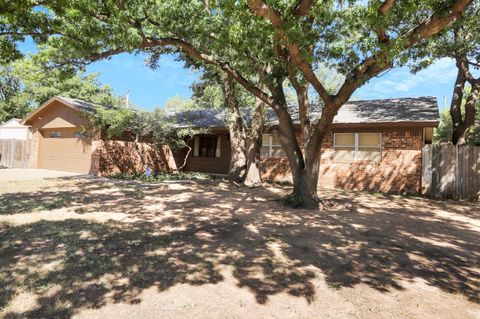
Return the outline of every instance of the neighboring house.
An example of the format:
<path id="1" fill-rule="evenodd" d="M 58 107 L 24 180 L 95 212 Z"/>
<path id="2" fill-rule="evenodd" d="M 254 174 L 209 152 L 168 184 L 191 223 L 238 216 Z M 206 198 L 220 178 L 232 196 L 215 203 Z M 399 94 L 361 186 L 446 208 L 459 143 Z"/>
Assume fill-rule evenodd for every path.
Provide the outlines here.
<path id="1" fill-rule="evenodd" d="M 28 140 L 30 136 L 29 126 L 21 124 L 22 119 L 15 119 L 15 118 L 0 124 L 0 140 L 9 140 L 13 139 L 18 140 Z"/>
<path id="2" fill-rule="evenodd" d="M 32 158 L 30 162 L 31 167 L 55 170 L 76 172 L 97 175 L 105 175 L 119 171 L 126 172 L 142 171 L 143 169 L 140 158 L 133 143 L 127 139 L 111 141 L 104 138 L 101 133 L 93 130 L 89 124 L 88 114 L 94 112 L 99 105 L 80 100 L 56 96 L 51 99 L 32 112 L 23 119 L 23 123 L 31 126 L 32 134 Z M 162 170 L 169 161 L 169 153 L 161 153 L 147 144 L 142 142 L 141 149 L 144 161 L 152 168 L 157 171 Z"/>
<path id="3" fill-rule="evenodd" d="M 353 101 L 348 102 L 339 110 L 329 133 L 323 142 L 320 168 L 319 187 L 390 192 L 421 193 L 422 160 L 422 147 L 432 142 L 433 130 L 439 123 L 438 105 L 435 97 L 411 98 Z M 200 110 L 177 115 L 177 118 L 188 117 L 188 122 L 196 126 L 209 127 L 212 134 L 197 136 L 190 144 L 193 150 L 187 161 L 186 170 L 222 174 L 227 174 L 230 157 L 230 141 L 224 111 Z M 262 157 L 262 173 L 264 178 L 274 180 L 291 180 L 288 162 L 278 140 L 273 132 L 278 122 L 273 112 L 269 111 L 266 120 L 266 131 L 263 136 Z M 298 112 L 292 107 L 291 112 L 294 123 L 298 125 Z M 318 120 L 321 113 L 318 109 L 311 113 L 312 121 Z"/>
<path id="4" fill-rule="evenodd" d="M 30 135 L 30 130 L 29 126 L 21 124 L 21 120 L 15 118 L 0 124 L 0 168 L 8 167 L 11 168 L 24 168 L 29 166 Z"/>

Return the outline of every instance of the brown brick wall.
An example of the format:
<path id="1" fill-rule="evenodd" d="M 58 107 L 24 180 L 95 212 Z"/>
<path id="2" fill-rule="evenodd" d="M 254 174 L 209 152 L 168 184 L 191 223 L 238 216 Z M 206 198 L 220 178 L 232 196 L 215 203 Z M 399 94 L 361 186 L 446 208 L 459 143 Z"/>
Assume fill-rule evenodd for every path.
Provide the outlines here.
<path id="1" fill-rule="evenodd" d="M 333 146 L 333 134 L 329 134 L 323 144 L 320 168 L 319 188 L 330 188 L 407 193 L 419 193 L 421 182 L 421 150 L 423 146 L 423 129 L 417 129 L 399 129 L 379 130 L 382 134 L 382 157 L 380 162 L 361 161 L 345 162 L 336 162 L 333 158 L 334 153 Z M 262 171 L 264 178 L 273 180 L 292 181 L 287 159 L 270 159 L 262 159 Z"/>
<path id="2" fill-rule="evenodd" d="M 92 154 L 92 170 L 94 174 L 104 176 L 119 172 L 126 173 L 144 172 L 145 168 L 142 164 L 142 160 L 136 149 L 134 142 L 111 140 L 107 140 L 95 139 L 92 144 L 93 151 Z M 153 173 L 156 173 L 173 169 L 170 165 L 173 158 L 170 151 L 165 147 L 159 149 L 147 143 L 140 143 L 140 153 L 146 166 L 150 167 Z"/>

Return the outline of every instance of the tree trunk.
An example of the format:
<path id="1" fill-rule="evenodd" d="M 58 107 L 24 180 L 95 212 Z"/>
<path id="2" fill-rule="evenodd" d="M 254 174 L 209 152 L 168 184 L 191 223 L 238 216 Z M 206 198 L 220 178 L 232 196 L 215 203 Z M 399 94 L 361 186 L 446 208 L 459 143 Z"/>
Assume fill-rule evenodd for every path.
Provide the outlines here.
<path id="1" fill-rule="evenodd" d="M 305 166 L 303 169 L 299 169 L 292 171 L 293 183 L 293 193 L 301 199 L 304 207 L 311 209 L 323 209 L 323 204 L 318 195 L 318 179 L 319 175 L 320 153 L 320 149 L 315 153 L 313 149 L 312 151 L 307 151 L 305 155 Z"/>
<path id="2" fill-rule="evenodd" d="M 450 109 L 450 113 L 452 120 L 453 127 L 452 138 L 452 143 L 455 145 L 459 145 L 466 144 L 467 140 L 467 134 L 470 127 L 474 125 L 476 113 L 475 106 L 478 100 L 480 91 L 480 83 L 479 79 L 475 79 L 469 71 L 468 62 L 466 57 L 457 56 L 456 61 L 456 65 L 458 70 Z M 465 103 L 465 113 L 463 117 L 462 113 L 462 108 L 465 86 L 467 79 L 472 86 Z"/>
<path id="3" fill-rule="evenodd" d="M 263 181 L 261 176 L 260 159 L 260 154 L 262 142 L 262 136 L 264 128 L 264 104 L 261 100 L 257 98 L 253 112 L 252 126 L 249 135 L 248 139 L 247 152 L 247 167 L 244 184 L 249 187 L 253 187 L 261 185 Z"/>
<path id="4" fill-rule="evenodd" d="M 243 122 L 235 95 L 233 80 L 230 75 L 223 75 L 223 87 L 225 99 L 229 112 L 228 126 L 229 128 L 231 148 L 231 156 L 229 174 L 229 180 L 240 183 L 244 181 L 247 166 L 246 149 L 246 135 Z"/>
<path id="5" fill-rule="evenodd" d="M 295 127 L 289 113 L 282 86 L 278 85 L 276 86 L 271 86 L 270 89 L 275 100 L 275 104 L 272 106 L 279 120 L 278 135 L 281 144 L 287 156 L 291 171 L 293 182 L 293 190 L 292 194 L 301 199 L 303 206 L 310 209 L 317 209 L 321 208 L 321 202 L 317 194 L 318 176 L 320 157 L 320 147 L 321 141 L 318 143 L 311 143 L 318 140 L 311 137 L 303 152 L 300 147 L 296 132 Z M 277 83 L 282 83 L 282 81 L 277 80 Z M 323 136 L 318 136 L 318 138 L 323 138 Z"/>
<path id="6" fill-rule="evenodd" d="M 450 107 L 450 113 L 452 121 L 453 130 L 452 139 L 452 144 L 456 145 L 461 136 L 464 134 L 463 123 L 463 118 L 461 112 L 461 107 L 463 99 L 463 94 L 466 81 L 464 70 L 462 66 L 462 62 L 457 58 L 457 68 L 458 70 L 453 93 L 452 99 Z"/>
<path id="7" fill-rule="evenodd" d="M 472 86 L 469 94 L 466 100 L 465 107 L 465 114 L 462 120 L 460 125 L 454 125 L 452 137 L 452 143 L 455 145 L 463 145 L 467 143 L 469 128 L 473 126 L 475 122 L 476 112 L 475 106 L 479 98 L 480 88 L 480 83 L 475 82 Z"/>

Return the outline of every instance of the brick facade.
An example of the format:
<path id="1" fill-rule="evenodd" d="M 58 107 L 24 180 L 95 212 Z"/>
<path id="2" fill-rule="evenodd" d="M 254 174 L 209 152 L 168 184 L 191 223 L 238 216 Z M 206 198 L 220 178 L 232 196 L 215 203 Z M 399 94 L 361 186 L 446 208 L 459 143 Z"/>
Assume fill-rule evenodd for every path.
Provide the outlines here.
<path id="1" fill-rule="evenodd" d="M 120 172 L 125 173 L 129 173 L 144 172 L 147 165 L 154 173 L 175 169 L 175 164 L 172 153 L 168 147 L 157 148 L 150 144 L 146 143 L 139 143 L 139 148 L 138 152 L 134 142 L 128 141 L 111 140 L 95 139 L 92 143 L 92 174 L 101 176 L 105 176 Z"/>
<path id="2" fill-rule="evenodd" d="M 329 134 L 323 143 L 319 178 L 319 188 L 359 190 L 404 193 L 420 193 L 421 181 L 423 134 L 423 128 L 403 129 L 374 130 L 382 133 L 382 141 L 381 158 L 380 162 L 362 161 L 339 162 L 334 160 L 333 133 Z M 291 181 L 291 175 L 287 159 L 273 158 L 262 159 L 262 173 L 265 179 L 280 181 Z M 341 132 L 358 132 L 345 129 Z"/>

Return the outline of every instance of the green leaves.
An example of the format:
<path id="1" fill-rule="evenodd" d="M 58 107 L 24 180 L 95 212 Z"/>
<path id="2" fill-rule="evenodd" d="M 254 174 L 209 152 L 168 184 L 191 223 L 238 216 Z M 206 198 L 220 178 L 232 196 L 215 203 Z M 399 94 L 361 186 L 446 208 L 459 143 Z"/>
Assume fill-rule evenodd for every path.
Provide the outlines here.
<path id="1" fill-rule="evenodd" d="M 102 86 L 98 80 L 98 74 L 92 74 L 88 75 L 81 72 L 77 72 L 68 67 L 62 68 L 51 68 L 48 64 L 48 55 L 44 55 L 49 49 L 45 49 L 42 53 L 18 60 L 6 66 L 0 66 L 0 122 L 7 120 L 14 117 L 22 118 L 30 111 L 42 104 L 54 96 L 59 95 L 67 97 L 77 98 L 105 105 L 114 105 L 118 103 L 118 99 L 108 86 Z"/>
<path id="2" fill-rule="evenodd" d="M 95 113 L 90 116 L 92 125 L 106 134 L 109 139 L 126 139 L 134 140 L 138 142 L 147 142 L 156 144 L 157 146 L 168 145 L 173 150 L 180 149 L 186 147 L 188 140 L 197 134 L 207 133 L 207 129 L 185 126 L 178 127 L 176 119 L 172 114 L 172 107 L 168 110 L 158 108 L 149 112 L 136 109 L 121 106 L 110 108 L 98 107 Z"/>

